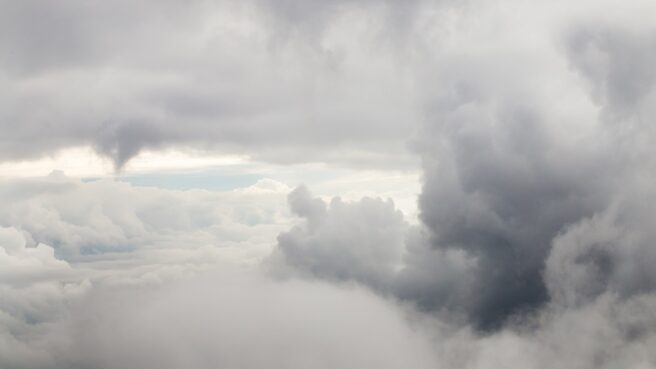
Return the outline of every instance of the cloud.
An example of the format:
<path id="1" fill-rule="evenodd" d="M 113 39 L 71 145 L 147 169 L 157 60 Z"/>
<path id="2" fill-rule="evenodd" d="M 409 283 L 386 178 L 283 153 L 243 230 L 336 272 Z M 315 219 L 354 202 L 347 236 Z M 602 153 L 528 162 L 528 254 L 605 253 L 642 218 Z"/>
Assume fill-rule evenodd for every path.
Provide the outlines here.
<path id="1" fill-rule="evenodd" d="M 59 6 L 36 0 L 16 4 L 2 2 L 0 65 L 0 79 L 6 87 L 1 96 L 6 103 L 0 111 L 1 128 L 5 133 L 0 143 L 0 161 L 41 157 L 68 147 L 92 145 L 99 153 L 112 158 L 118 169 L 144 149 L 156 150 L 172 147 L 193 147 L 204 150 L 243 154 L 268 162 L 291 163 L 318 161 L 338 162 L 349 165 L 406 168 L 415 163 L 405 148 L 405 141 L 414 133 L 414 106 L 408 85 L 395 73 L 396 63 L 377 50 L 362 50 L 356 39 L 375 40 L 382 16 L 371 12 L 372 18 L 367 24 L 349 22 L 349 16 L 360 16 L 365 10 L 345 1 L 340 12 L 326 16 L 306 17 L 334 6 L 318 2 L 310 7 L 289 2 L 288 10 L 297 9 L 302 14 L 286 16 L 287 11 L 271 12 L 281 6 L 257 1 L 242 2 L 224 1 L 211 3 L 196 1 L 183 5 L 174 2 L 122 1 L 112 3 L 75 1 Z M 323 30 L 315 39 L 301 39 L 282 35 L 280 25 L 297 23 L 302 18 Z M 376 64 L 369 63 L 370 57 L 377 54 L 382 56 Z"/>
<path id="2" fill-rule="evenodd" d="M 277 254 L 272 255 L 274 267 L 291 266 L 309 275 L 332 280 L 357 280 L 373 286 L 389 284 L 388 280 L 399 266 L 403 248 L 404 234 L 406 226 L 401 211 L 395 210 L 392 201 L 383 202 L 379 199 L 364 198 L 360 201 L 349 203 L 335 197 L 328 206 L 321 199 L 313 198 L 305 187 L 298 187 L 288 195 L 291 209 L 298 215 L 305 218 L 305 222 L 278 236 Z"/>
<path id="3" fill-rule="evenodd" d="M 403 241 L 405 231 L 397 230 L 389 242 L 376 241 L 382 251 L 389 247 L 406 254 L 394 272 L 386 271 L 385 282 L 360 275 L 368 258 L 357 259 L 358 251 L 333 245 L 368 245 L 349 229 L 352 224 L 372 235 L 392 227 L 375 223 L 376 215 L 360 215 L 337 230 L 332 228 L 331 218 L 349 219 L 330 207 L 322 218 L 298 212 L 308 220 L 303 230 L 296 229 L 280 236 L 278 248 L 291 266 L 315 276 L 351 280 L 371 285 L 385 293 L 411 300 L 436 313 L 446 310 L 460 312 L 479 330 L 497 330 L 518 316 L 537 313 L 561 299 L 578 301 L 581 294 L 587 303 L 608 292 L 626 296 L 653 290 L 651 283 L 635 281 L 653 279 L 638 260 L 652 260 L 649 251 L 635 237 L 647 239 L 649 225 L 636 226 L 626 219 L 641 219 L 642 210 L 632 210 L 630 191 L 651 199 L 651 192 L 636 183 L 650 181 L 653 162 L 649 142 L 654 136 L 648 118 L 653 111 L 653 81 L 647 68 L 653 31 L 584 13 L 585 6 L 564 12 L 557 6 L 521 5 L 515 1 L 496 7 L 480 7 L 443 35 L 445 44 L 434 50 L 433 65 L 420 65 L 416 72 L 428 82 L 421 85 L 427 117 L 414 146 L 422 158 L 425 182 L 419 201 L 423 229 L 413 231 L 426 234 Z M 609 215 L 616 206 L 624 209 L 619 219 Z M 348 241 L 332 241 L 332 235 L 338 235 Z M 292 207 L 298 207 L 295 194 L 290 199 Z M 517 26 L 533 33 L 516 33 Z M 529 19 L 522 11 L 537 15 Z M 348 272 L 339 272 L 340 265 Z"/>
<path id="4" fill-rule="evenodd" d="M 96 368 L 128 367 L 195 368 L 231 367 L 240 368 L 299 368 L 368 367 L 391 368 L 407 365 L 414 368 L 427 368 L 432 366 L 432 351 L 426 340 L 405 323 L 402 310 L 361 289 L 344 289 L 327 284 L 303 282 L 275 282 L 257 275 L 239 272 L 233 274 L 224 272 L 149 291 L 120 291 L 97 295 L 80 307 L 79 313 L 67 327 L 74 336 L 72 351 L 64 353 L 61 366 L 74 365 Z M 95 317 L 92 327 L 85 324 L 87 313 Z"/>
<path id="5" fill-rule="evenodd" d="M 0 186 L 0 196 L 4 204 L 0 214 L 0 224 L 19 227 L 36 241 L 52 245 L 58 254 L 68 259 L 101 257 L 107 253 L 129 254 L 133 251 L 196 248 L 210 248 L 240 251 L 245 258 L 250 253 L 256 260 L 258 254 L 266 254 L 271 239 L 288 224 L 288 217 L 284 207 L 285 195 L 288 190 L 285 185 L 265 178 L 251 187 L 222 192 L 213 192 L 201 190 L 177 191 L 140 187 L 112 180 L 85 182 L 55 174 L 46 178 L 6 180 Z"/>
<path id="6" fill-rule="evenodd" d="M 265 264 L 275 276 L 288 278 L 293 276 L 347 283 L 353 282 L 372 288 L 384 296 L 390 296 L 415 303 L 421 310 L 434 311 L 450 306 L 455 309 L 461 307 L 466 297 L 458 286 L 463 286 L 476 261 L 459 251 L 433 249 L 428 241 L 426 232 L 422 227 L 409 225 L 390 200 L 367 198 L 352 202 L 345 202 L 339 198 L 333 198 L 329 204 L 318 198 L 313 198 L 306 187 L 302 186 L 289 193 L 288 200 L 292 211 L 303 218 L 303 222 L 290 230 L 279 235 L 277 246 Z"/>
<path id="7" fill-rule="evenodd" d="M 58 260 L 54 257 L 54 249 L 48 245 L 38 244 L 32 247 L 27 248 L 27 241 L 24 234 L 14 228 L 0 228 L 0 243 L 3 247 L 0 251 L 0 257 L 2 261 L 3 268 L 0 272 L 0 277 L 6 282 L 11 282 L 15 280 L 23 282 L 32 282 L 43 280 L 56 279 L 70 271 L 67 264 L 65 262 Z"/>
<path id="8" fill-rule="evenodd" d="M 540 280 L 546 290 L 547 299 L 530 310 L 514 310 L 493 327 L 481 324 L 475 310 L 467 310 L 479 305 L 482 289 L 500 282 L 487 276 L 491 256 L 460 247 L 436 247 L 429 230 L 406 224 L 394 209 L 392 202 L 370 199 L 347 203 L 335 198 L 328 204 L 311 196 L 306 188 L 300 186 L 289 195 L 290 206 L 303 218 L 302 223 L 279 236 L 277 248 L 264 266 L 278 278 L 285 280 L 329 281 L 350 289 L 353 285 L 368 287 L 392 304 L 405 303 L 411 313 L 406 324 L 424 326 L 419 331 L 433 347 L 436 367 L 485 368 L 490 366 L 507 367 L 548 368 L 555 362 L 566 366 L 586 368 L 654 367 L 656 359 L 649 348 L 654 344 L 656 317 L 652 312 L 656 301 L 651 264 L 655 261 L 651 245 L 653 217 L 648 205 L 631 194 L 638 194 L 641 199 L 654 192 L 646 188 L 625 192 L 605 210 L 589 217 L 583 217 L 556 233 L 539 268 Z M 387 259 L 375 258 L 386 251 Z"/>
<path id="9" fill-rule="evenodd" d="M 473 368 L 505 367 L 656 368 L 656 338 L 654 254 L 654 106 L 654 5 L 646 1 L 524 2 L 382 2 L 340 0 L 324 2 L 267 1 L 176 4 L 75 2 L 62 6 L 36 2 L 0 3 L 0 82 L 9 87 L 0 92 L 0 161 L 37 157 L 71 146 L 90 145 L 122 166 L 141 150 L 183 146 L 241 154 L 273 163 L 324 161 L 339 165 L 394 168 L 408 165 L 406 142 L 421 160 L 424 184 L 418 200 L 421 224 L 411 225 L 390 199 L 366 198 L 356 201 L 315 199 L 304 186 L 293 190 L 287 198 L 294 221 L 283 205 L 287 187 L 267 180 L 248 189 L 223 193 L 145 189 L 114 181 L 80 182 L 56 174 L 46 179 L 4 181 L 0 186 L 1 251 L 0 363 L 9 367 L 244 367 L 430 367 Z M 211 275 L 232 252 L 252 268 L 229 275 Z M 275 249 L 262 265 L 254 265 L 271 247 Z"/>
<path id="10" fill-rule="evenodd" d="M 190 278 L 186 277 L 165 283 L 128 285 L 91 284 L 66 297 L 65 314 L 52 315 L 48 325 L 25 323 L 30 329 L 12 327 L 1 348 L 11 348 L 0 359 L 0 364 L 14 368 L 52 368 L 169 367 L 210 368 L 218 365 L 242 368 L 256 368 L 265 365 L 276 368 L 315 367 L 430 367 L 485 368 L 491 365 L 505 367 L 548 368 L 553 362 L 579 368 L 633 368 L 652 367 L 656 359 L 651 348 L 655 339 L 654 294 L 640 294 L 627 298 L 607 293 L 582 307 L 555 306 L 545 310 L 535 319 L 514 324 L 494 333 L 480 335 L 466 326 L 453 326 L 451 321 L 437 320 L 391 300 L 376 295 L 364 288 L 316 281 L 298 280 L 275 281 L 255 270 L 237 270 L 224 266 L 219 270 Z M 43 299 L 48 295 L 42 290 L 31 290 L 31 299 Z"/>
<path id="11" fill-rule="evenodd" d="M 547 260 L 545 272 L 545 279 L 555 303 L 565 306 L 578 306 L 588 303 L 604 293 L 610 293 L 626 299 L 643 294 L 654 294 L 656 277 L 649 265 L 655 261 L 656 255 L 651 244 L 654 237 L 653 225 L 654 219 L 653 211 L 644 205 L 644 200 L 654 198 L 654 190 L 636 184 L 626 183 L 629 190 L 618 199 L 605 211 L 572 226 L 558 236 L 554 241 L 552 252 Z"/>
<path id="12" fill-rule="evenodd" d="M 219 260 L 184 257 L 185 244 L 169 254 L 150 253 L 130 264 L 106 251 L 99 262 L 68 263 L 56 258 L 52 248 L 42 245 L 36 249 L 27 232 L 9 228 L 0 232 L 3 247 L 14 261 L 6 265 L 30 265 L 29 276 L 10 266 L 13 276 L 3 275 L 2 326 L 5 330 L 0 364 L 14 368 L 120 367 L 179 367 L 204 368 L 219 365 L 239 367 L 351 366 L 364 367 L 442 367 L 475 368 L 521 365 L 528 368 L 545 368 L 555 361 L 566 366 L 586 368 L 651 367 L 656 361 L 651 349 L 655 340 L 654 294 L 649 266 L 652 261 L 649 206 L 638 198 L 626 195 L 598 216 L 587 218 L 558 234 L 548 257 L 544 276 L 551 300 L 533 315 L 514 316 L 496 331 L 481 334 L 468 313 L 458 309 L 468 305 L 480 282 L 476 255 L 462 249 L 433 247 L 429 230 L 407 224 L 392 202 L 368 198 L 353 203 L 335 199 L 327 203 L 313 196 L 302 186 L 288 195 L 292 210 L 303 218 L 300 224 L 280 235 L 278 248 L 261 270 L 257 265 L 236 270 Z M 270 184 L 244 192 L 269 192 Z M 635 193 L 644 196 L 647 191 L 635 182 Z M 271 278 L 270 271 L 284 273 L 285 279 Z M 179 213 L 186 205 L 171 203 Z"/>
<path id="13" fill-rule="evenodd" d="M 560 234 L 610 208 L 629 189 L 621 179 L 648 171 L 650 167 L 634 159 L 647 153 L 645 146 L 626 144 L 652 135 L 651 130 L 638 127 L 643 103 L 653 105 L 646 97 L 651 89 L 649 73 L 640 73 L 641 65 L 624 65 L 621 49 L 648 54 L 649 35 L 627 36 L 622 32 L 584 32 L 570 23 L 565 38 L 568 48 L 564 55 L 558 45 L 560 34 L 544 26 L 537 29 L 553 40 L 552 46 L 539 45 L 534 56 L 519 51 L 529 39 L 502 28 L 491 35 L 474 31 L 466 36 L 469 43 L 497 38 L 496 47 L 442 61 L 452 73 L 439 81 L 442 92 L 435 95 L 430 118 L 419 144 L 424 161 L 425 183 L 420 199 L 421 218 L 431 233 L 431 243 L 438 249 L 461 250 L 476 260 L 472 288 L 476 297 L 464 306 L 473 321 L 483 329 L 497 327 L 510 317 L 548 304 L 553 297 L 543 278 L 546 260 L 560 258 L 554 254 L 572 252 L 573 245 L 561 245 L 567 237 Z M 597 275 L 571 277 L 596 280 L 603 285 L 597 293 L 607 291 L 603 281 L 616 257 L 598 248 L 587 256 L 580 255 L 580 263 L 598 268 Z M 576 79 L 576 74 L 582 74 L 596 87 L 591 91 Z M 592 66 L 583 61 L 596 56 L 598 64 Z M 566 275 L 572 270 L 563 266 L 556 274 Z M 626 117 L 625 110 L 639 114 Z M 562 83 L 550 83 L 555 78 L 560 78 Z"/>
<path id="14" fill-rule="evenodd" d="M 46 365 L 53 353 L 42 345 L 42 338 L 50 333 L 50 325 L 67 316 L 67 305 L 89 287 L 89 282 L 81 277 L 80 273 L 64 261 L 55 258 L 53 248 L 44 244 L 29 245 L 34 242 L 29 240 L 24 232 L 12 227 L 0 227 L 0 282 L 0 338 L 0 366 L 10 368 L 21 367 L 25 361 L 38 365 Z"/>

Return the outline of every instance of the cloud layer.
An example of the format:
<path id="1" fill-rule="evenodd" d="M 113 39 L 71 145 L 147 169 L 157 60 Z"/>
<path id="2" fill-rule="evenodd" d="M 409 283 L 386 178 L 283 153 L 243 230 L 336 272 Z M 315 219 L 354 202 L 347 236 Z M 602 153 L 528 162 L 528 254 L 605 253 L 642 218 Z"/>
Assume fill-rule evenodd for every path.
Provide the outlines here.
<path id="1" fill-rule="evenodd" d="M 104 254 L 137 251 L 211 246 L 244 253 L 243 256 L 266 253 L 271 239 L 290 221 L 285 206 L 285 196 L 289 189 L 285 184 L 266 179 L 261 180 L 252 186 L 231 191 L 215 192 L 200 190 L 178 191 L 132 186 L 126 183 L 112 180 L 100 180 L 87 183 L 67 177 L 61 173 L 55 172 L 46 178 L 8 180 L 0 185 L 0 197 L 5 206 L 0 211 L 0 224 L 20 227 L 30 238 L 31 244 L 44 243 L 55 247 L 59 255 L 69 260 L 96 256 L 102 258 Z"/>
<path id="2" fill-rule="evenodd" d="M 374 30 L 385 25 L 385 14 L 394 15 L 392 5 L 368 5 L 362 9 L 356 4 L 329 2 L 320 6 L 290 2 L 287 7 L 266 1 L 174 2 L 128 2 L 76 1 L 57 5 L 42 1 L 3 2 L 0 23 L 0 82 L 7 87 L 2 92 L 0 161 L 42 156 L 70 146 L 92 145 L 99 153 L 111 157 L 119 168 L 144 148 L 156 149 L 174 146 L 193 146 L 209 150 L 246 154 L 263 161 L 278 162 L 332 161 L 358 165 L 405 168 L 414 162 L 404 148 L 404 140 L 413 134 L 414 104 L 408 83 L 395 73 L 396 63 L 384 57 L 374 64 L 368 62 L 385 51 L 383 45 L 365 51 L 351 35 L 374 42 L 379 33 Z M 348 19 L 369 13 L 374 12 L 364 24 L 354 24 Z"/>

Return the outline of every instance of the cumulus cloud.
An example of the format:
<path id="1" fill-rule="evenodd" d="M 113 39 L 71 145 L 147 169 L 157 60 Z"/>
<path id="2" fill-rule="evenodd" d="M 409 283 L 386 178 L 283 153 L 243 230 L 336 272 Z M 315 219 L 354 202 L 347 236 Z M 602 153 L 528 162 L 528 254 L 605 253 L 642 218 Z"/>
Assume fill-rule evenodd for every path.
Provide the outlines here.
<path id="1" fill-rule="evenodd" d="M 656 276 L 651 267 L 656 257 L 652 244 L 654 237 L 654 213 L 642 202 L 646 199 L 653 199 L 654 194 L 652 188 L 639 188 L 629 185 L 635 192 L 626 194 L 605 211 L 572 226 L 558 236 L 554 241 L 553 248 L 546 265 L 545 279 L 554 301 L 562 306 L 576 306 L 590 302 L 603 293 L 612 293 L 624 299 L 641 294 L 653 294 L 655 288 Z"/>
<path id="2" fill-rule="evenodd" d="M 11 281 L 15 279 L 21 282 L 32 282 L 40 280 L 47 280 L 51 278 L 57 278 L 59 274 L 65 273 L 69 270 L 66 263 L 55 258 L 53 248 L 44 244 L 38 244 L 32 247 L 27 247 L 27 241 L 24 234 L 14 228 L 0 228 L 0 243 L 3 247 L 0 251 L 3 268 L 0 272 L 0 276 L 5 281 Z"/>
<path id="3" fill-rule="evenodd" d="M 651 72 L 645 69 L 649 62 L 653 30 L 632 26 L 623 18 L 637 8 L 606 4 L 623 16 L 613 21 L 599 15 L 583 13 L 584 6 L 565 11 L 557 5 L 529 5 L 509 2 L 497 7 L 483 7 L 444 35 L 445 46 L 434 50 L 434 64 L 420 66 L 418 74 L 436 83 L 423 85 L 427 118 L 414 147 L 422 155 L 425 180 L 419 204 L 426 234 L 423 247 L 396 244 L 415 264 L 403 265 L 405 276 L 425 274 L 411 251 L 436 255 L 432 263 L 436 270 L 447 271 L 440 261 L 447 255 L 459 259 L 453 272 L 429 277 L 426 284 L 405 281 L 404 288 L 398 288 L 398 281 L 382 289 L 397 296 L 409 296 L 430 310 L 459 310 L 480 330 L 498 329 L 517 316 L 535 313 L 561 299 L 593 301 L 595 297 L 612 292 L 628 297 L 639 291 L 652 291 L 652 277 L 639 260 L 652 260 L 648 246 L 635 238 L 648 239 L 644 234 L 649 225 L 635 225 L 644 210 L 633 210 L 631 191 L 652 199 L 651 193 L 637 183 L 651 182 L 653 129 L 647 123 L 653 108 Z M 321 233 L 313 223 L 330 224 L 299 213 L 307 218 L 306 237 L 281 236 L 278 247 L 291 265 L 325 278 L 325 271 L 337 257 L 316 257 L 323 249 L 338 250 L 322 246 Z M 348 279 L 380 286 L 355 274 L 353 266 Z M 362 220 L 372 234 L 384 227 Z M 328 233 L 349 236 L 348 226 Z M 616 207 L 623 208 L 620 218 L 610 215 Z M 357 235 L 346 243 L 359 244 Z M 533 31 L 529 33 L 516 32 L 517 27 Z M 442 289 L 445 281 L 459 281 Z M 342 255 L 357 255 L 349 249 Z M 536 7 L 545 12 L 537 17 Z M 527 18 L 525 11 L 536 16 Z"/>
<path id="4" fill-rule="evenodd" d="M 434 312 L 449 308 L 460 309 L 468 297 L 463 291 L 476 261 L 460 250 L 439 250 L 431 247 L 426 230 L 422 227 L 408 224 L 391 200 L 367 198 L 354 202 L 345 202 L 339 198 L 333 198 L 328 205 L 321 198 L 313 198 L 306 187 L 300 186 L 290 193 L 288 197 L 290 208 L 303 219 L 302 223 L 279 235 L 276 248 L 265 264 L 274 275 L 287 278 L 295 276 L 348 283 L 352 282 L 372 288 L 384 296 L 389 296 L 414 303 L 422 310 Z"/>
<path id="5" fill-rule="evenodd" d="M 341 1 L 312 2 L 255 0 L 246 2 L 73 2 L 57 6 L 43 2 L 0 3 L 0 82 L 9 87 L 0 91 L 0 161 L 41 156 L 69 146 L 90 145 L 122 166 L 141 150 L 180 146 L 244 154 L 270 162 L 322 161 L 352 165 L 396 167 L 407 165 L 406 143 L 422 162 L 423 188 L 418 200 L 421 224 L 413 224 L 388 200 L 367 197 L 357 201 L 315 199 L 306 187 L 298 187 L 284 200 L 289 187 L 269 181 L 233 192 L 179 191 L 140 188 L 109 180 L 88 183 L 56 175 L 46 179 L 8 180 L 0 184 L 0 257 L 0 364 L 12 368 L 109 367 L 412 367 L 486 368 L 495 367 L 656 368 L 656 275 L 654 271 L 654 128 L 654 5 L 648 1 L 527 1 L 405 2 Z M 255 253 L 236 251 L 238 262 L 258 260 L 274 246 L 264 263 L 232 274 L 206 274 L 209 269 L 224 269 L 225 250 L 259 249 Z"/>
<path id="6" fill-rule="evenodd" d="M 258 254 L 266 254 L 270 240 L 288 224 L 288 213 L 284 207 L 286 194 L 289 190 L 286 185 L 264 178 L 252 186 L 231 191 L 213 192 L 202 190 L 177 191 L 133 186 L 127 183 L 107 179 L 89 182 L 79 181 L 56 172 L 45 178 L 7 180 L 0 184 L 0 197 L 4 205 L 0 213 L 0 224 L 19 227 L 35 241 L 53 245 L 59 255 L 69 259 L 99 256 L 110 253 L 127 253 L 154 249 L 215 248 L 231 249 L 243 252 L 245 258 L 249 252 L 256 260 Z"/>
<path id="7" fill-rule="evenodd" d="M 311 275 L 334 280 L 360 280 L 372 285 L 385 284 L 399 265 L 403 246 L 403 239 L 406 225 L 401 214 L 390 201 L 384 202 L 379 199 L 365 198 L 357 203 L 347 203 L 335 197 L 328 206 L 320 198 L 312 198 L 306 187 L 299 187 L 289 194 L 290 207 L 297 214 L 305 218 L 304 223 L 278 236 L 277 257 L 282 258 L 283 264 L 295 266 Z"/>
<path id="8" fill-rule="evenodd" d="M 429 230 L 407 224 L 392 202 L 369 198 L 354 202 L 316 199 L 302 186 L 289 194 L 290 207 L 303 221 L 279 237 L 277 249 L 267 261 L 264 275 L 259 267 L 237 270 L 217 262 L 208 270 L 193 268 L 201 261 L 177 260 L 178 270 L 144 267 L 144 263 L 159 261 L 152 254 L 137 267 L 124 263 L 68 263 L 56 258 L 52 248 L 29 241 L 29 233 L 8 227 L 0 233 L 9 267 L 3 276 L 2 325 L 4 329 L 2 365 L 13 368 L 122 367 L 176 367 L 207 368 L 219 365 L 239 367 L 335 367 L 450 367 L 465 368 L 508 367 L 547 368 L 553 363 L 584 368 L 653 367 L 656 320 L 650 261 L 649 207 L 632 197 L 623 198 L 598 216 L 586 218 L 559 233 L 550 252 L 544 277 L 551 297 L 549 303 L 533 315 L 512 317 L 501 329 L 481 335 L 464 309 L 479 284 L 477 255 L 458 248 L 435 248 Z M 29 278 L 14 266 L 30 265 Z M 283 273 L 284 279 L 270 279 L 270 272 Z"/>
<path id="9" fill-rule="evenodd" d="M 652 265 L 654 261 L 651 208 L 633 195 L 624 193 L 601 212 L 572 222 L 554 235 L 541 266 L 537 267 L 547 298 L 530 310 L 514 310 L 493 326 L 484 325 L 470 308 L 480 303 L 480 295 L 484 288 L 499 281 L 486 279 L 490 261 L 478 250 L 436 245 L 428 230 L 406 224 L 401 217 L 396 217 L 392 202 L 370 199 L 348 203 L 335 199 L 328 204 L 317 198 L 312 198 L 306 188 L 300 187 L 289 195 L 290 206 L 304 219 L 302 223 L 279 237 L 277 248 L 265 265 L 279 277 L 331 281 L 343 286 L 367 286 L 393 304 L 404 303 L 410 313 L 405 324 L 418 329 L 424 339 L 433 347 L 435 367 L 477 368 L 506 367 L 549 368 L 554 362 L 569 367 L 592 368 L 652 368 L 656 363 L 652 348 L 656 341 L 654 306 L 656 298 Z M 378 261 L 371 270 L 371 247 L 381 252 L 392 249 L 394 257 Z M 362 234 L 386 234 L 375 246 L 362 241 Z M 642 198 L 654 192 L 646 188 L 632 188 Z M 394 219 L 394 225 L 379 220 Z M 513 289 L 514 284 L 502 287 Z M 318 211 L 307 211 L 312 206 Z"/>
<path id="10" fill-rule="evenodd" d="M 533 56 L 521 54 L 522 65 L 514 65 L 519 47 L 531 47 L 532 40 L 502 28 L 491 34 L 472 32 L 466 38 L 481 41 L 494 37 L 509 48 L 482 50 L 471 56 L 462 56 L 442 62 L 455 73 L 440 80 L 443 93 L 438 92 L 419 148 L 423 154 L 426 179 L 420 200 L 421 218 L 431 232 L 431 242 L 436 248 L 463 250 L 477 261 L 473 286 L 478 296 L 466 307 L 472 319 L 482 328 L 497 326 L 510 316 L 543 306 L 551 300 L 552 294 L 544 280 L 545 262 L 553 252 L 573 252 L 572 246 L 557 245 L 568 238 L 560 234 L 606 210 L 623 196 L 629 187 L 620 179 L 650 170 L 650 166 L 634 159 L 645 154 L 643 145 L 626 145 L 652 136 L 651 129 L 640 128 L 643 115 L 641 105 L 648 109 L 653 105 L 646 97 L 650 90 L 649 74 L 640 73 L 641 65 L 623 65 L 623 49 L 648 54 L 649 33 L 635 36 L 623 32 L 581 31 L 575 20 L 561 34 L 543 26 L 537 32 L 553 33 L 551 47 L 540 47 Z M 579 278 L 605 278 L 615 258 L 599 248 L 587 257 L 580 255 L 579 263 L 597 265 L 599 275 Z M 580 75 L 593 80 L 591 90 L 577 80 Z M 526 74 L 537 67 L 540 74 Z M 565 43 L 567 52 L 562 54 L 561 42 Z M 525 20 L 507 16 L 520 24 Z M 553 84 L 553 78 L 560 78 L 562 82 Z M 564 267 L 564 275 L 572 271 Z"/>
<path id="11" fill-rule="evenodd" d="M 37 365 L 46 364 L 53 354 L 45 347 L 41 345 L 43 337 L 50 331 L 50 325 L 67 316 L 68 303 L 84 292 L 89 285 L 88 281 L 66 262 L 55 258 L 53 248 L 45 244 L 29 245 L 30 241 L 22 231 L 12 227 L 0 227 L 0 321 L 0 366 L 10 368 L 21 367 L 25 361 Z"/>

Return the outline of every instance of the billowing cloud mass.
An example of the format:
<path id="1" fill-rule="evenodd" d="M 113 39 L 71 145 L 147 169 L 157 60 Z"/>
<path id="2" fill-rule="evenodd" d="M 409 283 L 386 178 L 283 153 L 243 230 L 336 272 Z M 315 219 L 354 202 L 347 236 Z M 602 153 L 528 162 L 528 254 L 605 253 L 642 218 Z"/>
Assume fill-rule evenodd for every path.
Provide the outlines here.
<path id="1" fill-rule="evenodd" d="M 571 245 L 569 240 L 587 229 L 591 240 L 611 231 L 597 228 L 616 228 L 617 239 L 610 241 L 616 248 L 633 248 L 637 254 L 624 257 L 649 260 L 649 245 L 616 246 L 627 243 L 625 227 L 636 228 L 632 221 L 609 214 L 619 207 L 632 214 L 629 195 L 633 191 L 649 197 L 644 188 L 633 188 L 636 172 L 645 175 L 653 168 L 643 141 L 653 136 L 645 123 L 654 105 L 648 68 L 650 36 L 644 30 L 624 29 L 604 18 L 574 22 L 556 32 L 548 27 L 561 21 L 550 18 L 560 10 L 556 7 L 541 20 L 545 26 L 527 36 L 495 23 L 503 20 L 521 28 L 528 21 L 514 14 L 494 13 L 466 32 L 448 35 L 461 52 L 435 50 L 440 57 L 431 71 L 436 73 L 427 119 L 416 145 L 424 160 L 425 184 L 418 203 L 432 253 L 460 255 L 456 270 L 467 271 L 431 280 L 433 287 L 412 297 L 431 310 L 446 308 L 463 311 L 476 326 L 485 329 L 497 328 L 515 314 L 530 312 L 547 304 L 556 295 L 572 293 L 551 291 L 546 281 L 564 277 L 581 268 L 573 283 L 600 283 L 598 294 L 606 290 L 605 278 L 612 278 L 618 261 L 609 247 Z M 313 231 L 316 215 L 299 213 L 307 218 L 310 235 L 299 241 L 296 230 L 279 237 L 279 247 L 289 263 L 322 277 L 324 267 L 342 265 L 339 255 L 357 256 L 358 250 L 343 252 L 322 245 L 336 243 L 322 233 L 350 238 L 337 244 L 363 244 L 349 229 L 353 221 L 341 231 L 330 230 L 332 217 L 327 215 L 323 230 Z M 650 289 L 654 279 L 636 265 L 624 265 L 625 277 L 638 285 L 629 290 Z M 393 229 L 367 216 L 361 217 L 371 235 Z M 408 289 L 420 288 L 408 282 L 398 291 L 395 281 L 385 288 L 400 296 L 409 296 Z M 401 274 L 419 274 L 420 265 L 410 265 Z M 448 298 L 438 286 L 448 279 L 456 281 L 447 288 Z M 394 244 L 394 237 L 387 237 L 381 249 Z M 336 258 L 320 254 L 324 248 L 337 254 Z M 364 280 L 352 268 L 348 268 L 354 280 Z M 408 247 L 408 259 L 421 247 Z M 433 262 L 433 268 L 443 271 L 438 262 Z M 344 219 L 334 208 L 334 218 Z M 493 42 L 496 48 L 479 47 Z M 624 61 L 629 52 L 635 61 Z M 354 266 L 373 259 L 365 257 Z M 335 266 L 331 273 L 341 275 Z M 627 231 L 633 237 L 638 230 Z"/>
<path id="2" fill-rule="evenodd" d="M 423 173 L 418 220 L 399 211 L 393 200 L 372 196 L 357 200 L 313 195 L 307 186 L 264 179 L 251 186 L 227 191 L 177 190 L 135 186 L 115 179 L 75 179 L 57 171 L 45 178 L 1 179 L 0 195 L 0 368 L 424 368 L 656 368 L 656 177 L 653 118 L 656 114 L 656 5 L 650 0 L 558 1 L 268 1 L 74 1 L 65 3 L 0 1 L 0 144 L 0 161 L 28 160 L 85 145 L 112 159 L 118 170 L 144 149 L 193 148 L 196 153 L 245 155 L 260 162 L 283 164 L 317 162 L 339 167 L 397 170 L 420 166 Z"/>

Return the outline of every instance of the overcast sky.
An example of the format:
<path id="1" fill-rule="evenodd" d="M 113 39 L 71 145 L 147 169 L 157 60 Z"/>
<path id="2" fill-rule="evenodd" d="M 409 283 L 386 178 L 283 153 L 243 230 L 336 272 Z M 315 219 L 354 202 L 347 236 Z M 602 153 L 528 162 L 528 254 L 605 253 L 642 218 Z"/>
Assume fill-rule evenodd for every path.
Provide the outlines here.
<path id="1" fill-rule="evenodd" d="M 656 130 L 656 4 L 651 0 L 189 0 L 0 0 L 0 369 L 105 369 L 510 368 L 656 368 Z"/>

